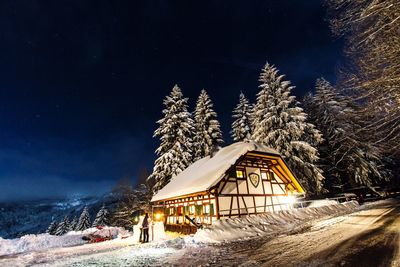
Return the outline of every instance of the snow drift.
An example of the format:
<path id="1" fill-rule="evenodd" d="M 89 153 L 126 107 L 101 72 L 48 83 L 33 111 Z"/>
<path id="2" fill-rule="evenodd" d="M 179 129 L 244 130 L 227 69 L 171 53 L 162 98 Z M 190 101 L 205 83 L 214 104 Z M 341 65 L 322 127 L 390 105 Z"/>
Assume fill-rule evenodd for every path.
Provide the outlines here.
<path id="1" fill-rule="evenodd" d="M 71 231 L 64 235 L 60 236 L 56 236 L 47 234 L 48 233 L 35 235 L 33 234 L 22 236 L 21 238 L 11 239 L 4 239 L 0 237 L 0 256 L 25 252 L 34 251 L 45 250 L 50 248 L 65 247 L 80 245 L 87 243 L 87 241 L 82 240 L 82 237 L 86 235 L 95 233 L 96 235 L 103 236 L 107 236 L 111 235 L 114 239 L 121 235 L 126 235 L 127 231 L 121 228 L 111 227 L 104 227 L 101 231 L 96 228 L 90 228 L 84 231 Z"/>
<path id="2" fill-rule="evenodd" d="M 315 200 L 311 202 L 309 206 L 306 207 L 315 207 L 313 208 L 319 207 L 331 205 L 335 205 L 339 203 L 339 202 L 335 200 L 325 199 L 321 199 L 319 200 Z"/>
<path id="3" fill-rule="evenodd" d="M 313 220 L 322 218 L 328 216 L 335 216 L 351 212 L 360 206 L 355 201 L 345 202 L 345 203 L 330 205 L 326 205 L 318 207 L 311 207 L 281 211 L 276 213 L 272 213 L 238 218 L 232 218 L 222 219 L 216 222 L 212 225 L 206 228 L 198 230 L 194 237 L 197 242 L 213 242 L 230 241 L 270 234 L 280 234 L 300 229 Z"/>

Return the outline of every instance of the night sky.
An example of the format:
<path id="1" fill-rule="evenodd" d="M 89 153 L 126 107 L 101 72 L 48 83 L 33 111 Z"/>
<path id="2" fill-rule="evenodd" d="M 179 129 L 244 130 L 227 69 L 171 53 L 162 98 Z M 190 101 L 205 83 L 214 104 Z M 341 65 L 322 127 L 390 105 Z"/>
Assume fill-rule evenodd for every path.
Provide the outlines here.
<path id="1" fill-rule="evenodd" d="M 258 90 L 258 73 L 267 60 L 277 66 L 296 87 L 294 93 L 300 97 L 312 88 L 316 78 L 322 76 L 334 82 L 342 48 L 342 41 L 332 39 L 322 1 L 265 0 L 255 1 L 99 1 L 23 1 L 0 1 L 0 201 L 46 197 L 101 194 L 108 190 L 124 175 L 135 177 L 141 169 L 146 168 L 151 171 L 158 140 L 151 138 L 157 121 L 161 116 L 162 100 L 177 83 L 189 99 L 191 111 L 201 89 L 205 87 L 214 102 L 224 133 L 225 143 L 232 143 L 229 134 L 231 111 L 236 104 L 241 90 L 253 101 Z"/>

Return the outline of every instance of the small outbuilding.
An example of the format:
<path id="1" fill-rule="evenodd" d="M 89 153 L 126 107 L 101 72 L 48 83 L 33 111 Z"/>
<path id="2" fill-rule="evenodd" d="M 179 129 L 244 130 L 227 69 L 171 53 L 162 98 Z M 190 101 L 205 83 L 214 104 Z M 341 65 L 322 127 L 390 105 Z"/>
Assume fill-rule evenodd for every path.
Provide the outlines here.
<path id="1" fill-rule="evenodd" d="M 291 208 L 296 195 L 304 194 L 304 190 L 277 151 L 255 142 L 238 142 L 222 148 L 212 156 L 208 156 L 197 161 L 175 177 L 151 199 L 155 207 L 162 207 L 164 221 L 168 230 L 182 231 L 185 225 L 195 224 L 200 225 L 211 224 L 216 220 L 227 217 L 231 218 L 284 210 Z M 182 232 L 194 232 L 190 230 Z"/>

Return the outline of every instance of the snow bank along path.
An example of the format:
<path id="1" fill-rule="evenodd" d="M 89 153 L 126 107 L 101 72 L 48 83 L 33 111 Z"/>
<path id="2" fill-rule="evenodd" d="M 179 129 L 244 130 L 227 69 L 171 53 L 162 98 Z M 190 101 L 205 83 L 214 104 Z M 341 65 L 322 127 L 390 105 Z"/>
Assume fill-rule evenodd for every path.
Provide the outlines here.
<path id="1" fill-rule="evenodd" d="M 113 240 L 105 242 L 111 242 L 120 240 L 122 236 L 130 238 L 125 239 L 124 245 L 126 243 L 132 244 L 139 243 L 140 230 L 139 225 L 134 227 L 133 234 L 122 228 L 114 227 L 105 227 L 101 230 L 94 228 L 90 228 L 84 231 L 73 231 L 61 236 L 57 236 L 46 234 L 42 234 L 34 235 L 34 234 L 22 236 L 21 238 L 11 239 L 4 239 L 0 237 L 0 256 L 36 251 L 46 250 L 56 248 L 76 246 L 85 244 L 88 242 L 81 239 L 82 237 L 89 234 L 95 234 L 101 236 L 112 236 Z M 166 240 L 168 238 L 165 233 L 163 224 L 159 222 L 155 222 L 149 233 L 149 240 L 154 241 Z"/>
<path id="2" fill-rule="evenodd" d="M 82 237 L 86 235 L 95 233 L 97 235 L 103 236 L 107 236 L 111 235 L 113 238 L 117 238 L 120 235 L 125 235 L 126 231 L 122 228 L 110 227 L 106 227 L 101 230 L 94 228 L 90 228 L 84 231 L 71 231 L 64 235 L 60 236 L 56 236 L 47 234 L 48 233 L 35 235 L 33 234 L 22 236 L 21 238 L 11 239 L 4 239 L 0 237 L 0 256 L 25 252 L 32 251 L 45 250 L 50 248 L 63 247 L 67 247 L 85 244 L 87 241 L 82 240 Z"/>
<path id="3" fill-rule="evenodd" d="M 281 234 L 285 232 L 293 231 L 313 220 L 322 218 L 328 216 L 336 216 L 355 211 L 359 206 L 356 201 L 345 202 L 345 203 L 314 207 L 301 208 L 277 212 L 278 213 L 263 214 L 238 218 L 223 218 L 206 228 L 198 230 L 193 238 L 198 242 L 216 242 L 237 240 L 270 234 Z"/>

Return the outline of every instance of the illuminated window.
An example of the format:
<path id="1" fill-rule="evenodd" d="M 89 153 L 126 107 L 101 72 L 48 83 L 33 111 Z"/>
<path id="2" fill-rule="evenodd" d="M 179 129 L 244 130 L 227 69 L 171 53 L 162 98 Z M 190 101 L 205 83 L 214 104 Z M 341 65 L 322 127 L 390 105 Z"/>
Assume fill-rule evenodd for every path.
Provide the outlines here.
<path id="1" fill-rule="evenodd" d="M 267 173 L 265 172 L 261 172 L 261 175 L 262 179 L 267 180 L 268 180 Z"/>
<path id="2" fill-rule="evenodd" d="M 193 215 L 195 212 L 195 206 L 193 205 L 191 206 L 189 206 L 189 211 L 190 215 Z"/>
<path id="3" fill-rule="evenodd" d="M 203 206 L 204 210 L 204 214 L 209 214 L 210 212 L 210 205 L 205 205 Z"/>
<path id="4" fill-rule="evenodd" d="M 239 178 L 243 178 L 244 176 L 243 171 L 239 170 L 236 170 L 236 177 Z"/>

